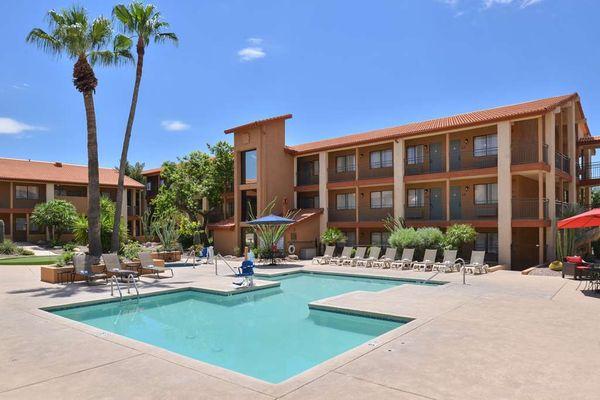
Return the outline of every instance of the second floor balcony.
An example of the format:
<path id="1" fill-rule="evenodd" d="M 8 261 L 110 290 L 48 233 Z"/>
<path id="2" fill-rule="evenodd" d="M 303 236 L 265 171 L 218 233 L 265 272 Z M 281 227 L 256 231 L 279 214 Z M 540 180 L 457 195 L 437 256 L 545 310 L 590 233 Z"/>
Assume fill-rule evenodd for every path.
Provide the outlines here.
<path id="1" fill-rule="evenodd" d="M 423 205 L 405 206 L 405 220 L 445 220 L 445 212 L 443 207 L 429 204 L 421 204 Z"/>
<path id="2" fill-rule="evenodd" d="M 353 163 L 353 165 L 347 167 L 343 169 L 339 168 L 332 168 L 328 169 L 328 182 L 337 182 L 352 181 L 356 180 L 356 167 Z"/>
<path id="3" fill-rule="evenodd" d="M 570 157 L 562 153 L 556 151 L 555 156 L 555 167 L 557 170 L 561 170 L 567 173 L 568 174 L 570 174 L 570 161 L 571 161 Z"/>
<path id="4" fill-rule="evenodd" d="M 540 150 L 537 143 L 518 143 L 512 145 L 511 150 L 511 164 L 516 165 L 520 164 L 524 164 L 535 163 L 540 162 L 539 154 Z M 548 145 L 543 144 L 541 150 L 542 153 L 541 162 L 548 164 Z"/>
<path id="5" fill-rule="evenodd" d="M 475 169 L 488 168 L 497 167 L 498 159 L 498 149 L 489 147 L 481 150 L 472 150 L 450 151 L 450 171 L 457 171 Z"/>
<path id="6" fill-rule="evenodd" d="M 319 175 L 314 173 L 315 172 L 311 169 L 312 170 L 299 170 L 297 173 L 297 186 L 312 185 L 318 185 L 319 183 Z"/>
<path id="7" fill-rule="evenodd" d="M 330 208 L 328 214 L 328 220 L 332 222 L 356 222 L 356 209 L 354 208 L 348 209 L 344 209 Z"/>
<path id="8" fill-rule="evenodd" d="M 512 219 L 548 219 L 548 199 L 542 198 L 512 198 Z"/>

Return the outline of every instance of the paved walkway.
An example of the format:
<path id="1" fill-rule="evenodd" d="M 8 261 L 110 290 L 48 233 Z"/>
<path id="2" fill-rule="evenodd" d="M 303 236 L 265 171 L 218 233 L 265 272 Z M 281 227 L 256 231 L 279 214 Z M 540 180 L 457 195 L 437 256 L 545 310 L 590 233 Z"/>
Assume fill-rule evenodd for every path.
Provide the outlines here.
<path id="1" fill-rule="evenodd" d="M 0 399 L 109 399 L 113 398 L 242 399 L 503 399 L 599 399 L 596 372 L 600 370 L 600 298 L 578 290 L 578 282 L 543 276 L 525 276 L 505 270 L 467 279 L 467 285 L 462 285 L 460 274 L 440 274 L 434 278 L 452 282 L 442 286 L 403 285 L 379 292 L 355 292 L 315 302 L 321 306 L 411 317 L 415 320 L 365 345 L 346 353 L 279 385 L 272 385 L 135 341 L 105 332 L 40 311 L 39 307 L 109 298 L 109 287 L 80 284 L 52 285 L 39 282 L 39 267 L 1 266 L 0 275 Z M 218 290 L 233 290 L 230 277 L 214 277 L 214 267 L 205 266 L 198 268 L 177 268 L 173 279 L 142 278 L 141 293 L 193 286 Z M 304 264 L 283 268 L 263 268 L 258 272 L 272 275 L 297 269 L 343 273 L 374 274 L 422 279 L 430 278 L 432 273 L 311 266 Z"/>

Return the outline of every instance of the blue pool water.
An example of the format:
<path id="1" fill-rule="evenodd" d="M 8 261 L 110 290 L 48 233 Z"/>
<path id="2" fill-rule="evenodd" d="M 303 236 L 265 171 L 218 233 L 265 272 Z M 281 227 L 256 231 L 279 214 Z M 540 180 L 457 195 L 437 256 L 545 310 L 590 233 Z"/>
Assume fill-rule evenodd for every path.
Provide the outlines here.
<path id="1" fill-rule="evenodd" d="M 187 356 L 272 383 L 279 383 L 320 363 L 370 340 L 403 324 L 399 322 L 309 309 L 308 302 L 356 290 L 377 291 L 407 283 L 403 281 L 300 273 L 274 279 L 281 282 L 280 287 L 227 296 L 210 294 L 189 290 L 140 298 L 139 302 L 112 302 L 55 310 L 55 314 L 163 348 Z"/>

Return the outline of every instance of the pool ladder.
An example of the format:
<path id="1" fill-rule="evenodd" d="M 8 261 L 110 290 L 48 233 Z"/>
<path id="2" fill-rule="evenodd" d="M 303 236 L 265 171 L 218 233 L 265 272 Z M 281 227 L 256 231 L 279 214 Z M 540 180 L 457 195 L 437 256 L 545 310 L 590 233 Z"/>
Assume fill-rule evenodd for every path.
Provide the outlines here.
<path id="1" fill-rule="evenodd" d="M 114 287 L 115 285 L 119 294 L 120 301 L 122 301 L 123 296 L 121 288 L 117 278 L 116 275 L 113 275 L 110 280 L 111 290 L 111 296 L 114 296 Z M 136 292 L 136 297 L 139 301 L 139 291 L 134 277 L 133 274 L 129 274 L 127 278 L 127 293 L 130 294 L 131 292 L 130 291 L 131 285 L 133 282 L 133 286 Z"/>

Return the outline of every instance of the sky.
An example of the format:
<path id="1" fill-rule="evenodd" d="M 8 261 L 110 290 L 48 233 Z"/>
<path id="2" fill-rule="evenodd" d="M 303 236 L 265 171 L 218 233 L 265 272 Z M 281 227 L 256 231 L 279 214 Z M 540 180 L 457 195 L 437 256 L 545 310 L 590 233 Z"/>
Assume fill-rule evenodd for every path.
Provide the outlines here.
<path id="1" fill-rule="evenodd" d="M 593 135 L 600 126 L 600 34 L 600 0 L 376 0 L 372 1 L 328 0 L 229 0 L 211 1 L 153 0 L 180 40 L 179 46 L 150 44 L 146 52 L 144 70 L 129 156 L 131 162 L 141 161 L 150 169 L 195 150 L 206 150 L 206 143 L 233 139 L 222 131 L 250 121 L 288 113 L 294 117 L 286 122 L 286 142 L 290 145 L 578 91 Z M 0 2 L 0 14 L 4 16 L 0 29 L 0 157 L 79 163 L 87 163 L 85 118 L 82 95 L 71 85 L 72 61 L 47 54 L 24 40 L 33 27 L 47 28 L 46 11 L 71 6 L 71 0 L 7 0 Z M 99 81 L 95 97 L 97 115 L 100 165 L 110 167 L 118 165 L 134 79 L 134 65 L 94 68 Z M 93 16 L 111 14 L 113 2 L 95 0 L 78 2 Z"/>

